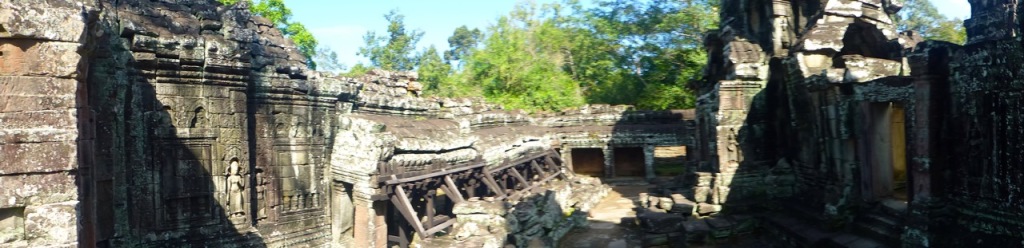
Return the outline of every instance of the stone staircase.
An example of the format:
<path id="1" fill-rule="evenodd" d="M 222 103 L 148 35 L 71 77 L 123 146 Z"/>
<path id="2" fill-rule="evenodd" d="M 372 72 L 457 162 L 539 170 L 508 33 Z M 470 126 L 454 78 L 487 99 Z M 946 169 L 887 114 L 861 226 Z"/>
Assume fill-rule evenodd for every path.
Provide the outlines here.
<path id="1" fill-rule="evenodd" d="M 904 217 L 906 210 L 906 203 L 898 200 L 887 199 L 880 202 L 871 210 L 857 217 L 853 225 L 853 229 L 854 233 L 881 241 L 887 245 L 894 247 L 898 247 L 900 243 L 900 237 L 903 231 L 905 221 Z"/>
<path id="2" fill-rule="evenodd" d="M 894 237 L 890 236 L 892 228 L 900 226 L 900 222 L 894 220 L 885 215 L 863 216 L 855 221 L 851 230 L 834 230 L 814 223 L 824 223 L 826 222 L 813 216 L 819 216 L 802 204 L 791 203 L 783 205 L 787 210 L 779 213 L 763 216 L 763 226 L 766 236 L 771 237 L 779 247 L 867 248 L 898 247 L 899 235 L 897 231 Z M 868 227 L 862 230 L 860 226 Z"/>

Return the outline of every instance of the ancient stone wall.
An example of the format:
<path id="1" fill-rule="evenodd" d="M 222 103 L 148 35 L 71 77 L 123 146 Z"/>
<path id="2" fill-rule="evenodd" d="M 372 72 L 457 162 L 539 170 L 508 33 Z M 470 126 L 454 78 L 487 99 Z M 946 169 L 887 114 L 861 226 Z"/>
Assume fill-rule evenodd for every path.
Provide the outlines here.
<path id="1" fill-rule="evenodd" d="M 16 246 L 72 245 L 89 234 L 80 233 L 77 226 L 80 220 L 83 195 L 89 189 L 80 187 L 79 172 L 95 170 L 92 158 L 87 155 L 94 148 L 91 144 L 95 137 L 93 132 L 84 129 L 81 122 L 93 118 L 86 104 L 87 94 L 84 81 L 89 71 L 85 60 L 89 55 L 88 48 L 83 45 L 90 37 L 89 23 L 95 20 L 97 13 L 91 3 L 84 5 L 60 1 L 4 1 L 0 6 L 0 157 L 3 161 L 0 168 L 0 243 Z"/>
<path id="2" fill-rule="evenodd" d="M 922 42 L 914 33 L 897 33 L 891 16 L 902 8 L 901 1 L 858 0 L 854 1 L 725 1 L 721 9 L 722 28 L 709 35 L 706 43 L 709 54 L 706 81 L 696 85 L 701 95 L 697 111 L 698 172 L 688 178 L 695 201 L 718 204 L 727 201 L 784 197 L 777 203 L 785 213 L 813 219 L 829 233 L 848 231 L 888 244 L 911 247 L 983 245 L 992 246 L 1016 246 L 1020 241 L 1018 186 L 1018 146 L 1016 120 L 1020 119 L 1017 100 L 1020 47 L 1020 22 L 1015 16 L 1022 9 L 1017 1 L 972 1 L 972 17 L 965 22 L 969 42 L 964 46 L 935 41 Z M 792 183 L 792 194 L 737 194 L 736 188 L 760 184 L 786 187 Z M 795 223 L 772 218 L 767 221 L 783 229 L 776 233 L 799 236 L 808 233 L 784 230 Z M 811 245 L 806 236 L 783 240 L 805 240 L 790 244 Z M 781 184 L 762 181 L 756 178 L 785 178 Z M 721 196 L 723 189 L 733 188 L 727 198 Z M 726 204 L 722 210 L 745 209 Z M 755 178 L 752 184 L 735 178 Z"/>
<path id="3" fill-rule="evenodd" d="M 942 142 L 948 144 L 939 148 L 932 160 L 925 160 L 931 174 L 945 172 L 947 176 L 931 181 L 932 194 L 950 200 L 945 203 L 953 206 L 952 213 L 951 233 L 959 233 L 961 238 L 943 240 L 943 236 L 925 236 L 956 245 L 976 244 L 990 246 L 1015 246 L 1024 240 L 1020 194 L 1024 180 L 1020 177 L 1022 160 L 1020 150 L 1022 145 L 1020 123 L 1022 117 L 1020 101 L 1022 61 L 1021 27 L 1019 17 L 1022 5 L 1019 1 L 972 1 L 972 16 L 964 23 L 968 33 L 968 44 L 949 53 L 948 96 L 936 112 L 947 112 Z M 918 211 L 935 216 L 937 211 L 921 207 Z M 943 203 L 933 203 L 928 207 L 935 207 Z M 938 154 L 957 154 L 944 156 Z"/>

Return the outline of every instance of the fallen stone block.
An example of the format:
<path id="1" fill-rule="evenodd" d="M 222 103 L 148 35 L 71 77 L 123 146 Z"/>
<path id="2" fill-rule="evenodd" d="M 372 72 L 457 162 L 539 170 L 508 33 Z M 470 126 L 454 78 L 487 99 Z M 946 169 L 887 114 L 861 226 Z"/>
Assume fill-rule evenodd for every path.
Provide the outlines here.
<path id="1" fill-rule="evenodd" d="M 687 235 L 686 239 L 688 242 L 699 243 L 704 243 L 707 239 L 711 231 L 711 229 L 705 221 L 697 219 L 699 220 L 684 221 L 683 225 Z"/>
<path id="2" fill-rule="evenodd" d="M 723 239 L 727 238 L 733 234 L 734 223 L 726 218 L 710 218 L 705 220 L 706 221 L 711 230 L 711 235 L 715 238 L 719 239 Z"/>
<path id="3" fill-rule="evenodd" d="M 699 203 L 698 206 L 697 213 L 703 216 L 704 216 L 719 212 L 721 211 L 721 205 L 717 205 L 705 203 Z"/>
<path id="4" fill-rule="evenodd" d="M 690 216 L 694 214 L 697 211 L 694 211 L 698 208 L 693 204 L 684 203 L 682 204 L 673 204 L 669 212 L 686 216 Z"/>
<path id="5" fill-rule="evenodd" d="M 666 233 L 677 232 L 685 229 L 683 224 L 686 220 L 686 218 L 682 216 L 674 214 L 649 212 L 638 216 L 637 217 L 641 230 L 650 233 L 656 233 L 661 234 Z"/>
<path id="6" fill-rule="evenodd" d="M 465 201 L 458 203 L 453 206 L 452 213 L 456 215 L 473 214 L 483 214 L 501 216 L 505 215 L 507 213 L 507 209 L 503 202 L 474 201 Z"/>
<path id="7" fill-rule="evenodd" d="M 659 199 L 659 203 L 658 207 L 662 209 L 668 210 L 672 209 L 672 207 L 674 203 L 673 199 L 665 197 L 663 197 Z"/>

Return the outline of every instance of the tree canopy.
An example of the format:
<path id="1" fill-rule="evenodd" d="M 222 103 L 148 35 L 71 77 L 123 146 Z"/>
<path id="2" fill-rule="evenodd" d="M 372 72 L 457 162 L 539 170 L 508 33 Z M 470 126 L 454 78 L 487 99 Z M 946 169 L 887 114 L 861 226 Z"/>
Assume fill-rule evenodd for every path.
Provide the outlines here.
<path id="1" fill-rule="evenodd" d="M 388 24 L 385 33 L 367 32 L 357 55 L 367 57 L 369 64 L 358 63 L 350 68 L 337 62 L 337 54 L 325 48 L 318 48 L 316 40 L 302 24 L 290 20 L 292 13 L 281 0 L 218 0 L 227 3 L 250 1 L 253 13 L 268 18 L 310 58 L 309 64 L 314 68 L 319 65 L 325 70 L 341 71 L 349 68 L 348 76 L 358 75 L 372 69 L 418 71 L 426 94 L 450 97 L 480 96 L 509 108 L 536 111 L 554 111 L 587 103 L 630 104 L 642 109 L 667 109 L 690 108 L 694 107 L 695 97 L 688 84 L 700 78 L 708 56 L 701 44 L 707 31 L 717 28 L 720 0 L 596 0 L 586 6 L 577 0 L 564 0 L 560 3 L 538 5 L 532 2 L 521 2 L 510 12 L 499 17 L 483 30 L 462 25 L 454 30 L 448 40 L 449 49 L 440 50 L 433 46 L 418 47 L 424 32 L 406 26 L 403 14 L 394 9 L 383 16 Z M 914 30 L 926 38 L 964 44 L 966 36 L 960 20 L 943 17 L 929 0 L 906 0 L 904 10 L 894 17 L 900 30 Z"/>
<path id="2" fill-rule="evenodd" d="M 359 54 L 368 58 L 372 66 L 388 70 L 400 70 L 407 71 L 415 69 L 419 61 L 419 57 L 416 52 L 416 46 L 423 35 L 423 31 L 411 30 L 407 30 L 404 21 L 404 15 L 399 14 L 397 10 L 393 10 L 383 16 L 388 22 L 387 35 L 378 35 L 372 31 L 368 32 L 364 37 L 365 46 L 359 49 Z"/>
<path id="3" fill-rule="evenodd" d="M 472 49 L 476 48 L 483 36 L 483 33 L 478 29 L 469 29 L 464 25 L 455 29 L 454 33 L 452 35 L 448 40 L 450 49 L 444 53 L 444 58 L 446 62 L 450 63 L 453 61 L 461 60 L 469 55 Z"/>
<path id="4" fill-rule="evenodd" d="M 963 20 L 956 18 L 951 19 L 939 13 L 936 7 L 928 0 L 905 0 L 904 7 L 895 17 L 899 30 L 909 30 L 914 31 L 921 35 L 924 39 L 940 40 L 963 45 L 966 41 L 966 31 L 962 24 Z"/>
<path id="5" fill-rule="evenodd" d="M 705 32 L 717 26 L 718 0 L 693 0 L 683 1 L 661 0 L 642 1 L 600 0 L 588 9 L 575 0 L 560 3 L 540 5 L 528 2 L 520 3 L 510 12 L 498 18 L 484 30 L 462 26 L 456 28 L 448 40 L 450 49 L 442 52 L 431 46 L 416 53 L 416 45 L 423 32 L 408 31 L 401 14 L 393 11 L 384 16 L 389 24 L 386 34 L 367 33 L 359 53 L 370 60 L 370 66 L 393 70 L 418 70 L 427 94 L 452 97 L 465 96 L 481 96 L 512 109 L 553 111 L 586 103 L 630 104 L 646 109 L 690 108 L 694 103 L 693 94 L 686 86 L 689 81 L 697 79 L 706 60 L 706 55 L 701 44 Z"/>

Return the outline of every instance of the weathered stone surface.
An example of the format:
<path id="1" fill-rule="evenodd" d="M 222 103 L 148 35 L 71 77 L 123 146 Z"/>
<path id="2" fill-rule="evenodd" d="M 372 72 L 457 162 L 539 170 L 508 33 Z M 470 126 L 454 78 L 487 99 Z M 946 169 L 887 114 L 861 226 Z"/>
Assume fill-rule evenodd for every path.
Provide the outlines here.
<path id="1" fill-rule="evenodd" d="M 41 205 L 25 208 L 25 239 L 29 240 L 30 246 L 53 245 L 57 244 L 70 245 L 77 241 L 78 229 L 77 225 L 73 225 L 77 220 L 76 201 Z"/>
<path id="2" fill-rule="evenodd" d="M 87 30 L 87 18 L 93 13 L 92 2 L 68 0 L 46 0 L 42 1 L 26 0 L 18 0 L 14 1 L 6 1 L 0 4 L 0 38 L 16 38 L 39 39 L 70 42 L 81 42 Z"/>
<path id="3" fill-rule="evenodd" d="M 62 78 L 73 78 L 79 76 L 82 72 L 79 63 L 83 62 L 79 51 L 81 44 L 75 43 L 53 42 L 44 42 L 37 40 L 5 40 L 0 42 L 0 76 L 46 76 Z"/>
<path id="4" fill-rule="evenodd" d="M 476 200 L 472 200 L 458 203 L 453 207 L 452 212 L 457 215 L 477 215 L 475 214 L 489 215 L 504 216 L 507 212 L 507 208 L 503 202 L 492 202 Z"/>
<path id="5" fill-rule="evenodd" d="M 78 87 L 78 82 L 71 79 L 60 79 L 49 77 L 31 77 L 9 76 L 0 76 L 0 113 L 71 109 L 77 107 L 76 97 L 77 99 L 76 91 Z"/>

